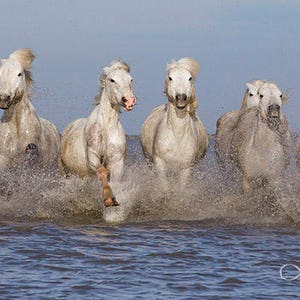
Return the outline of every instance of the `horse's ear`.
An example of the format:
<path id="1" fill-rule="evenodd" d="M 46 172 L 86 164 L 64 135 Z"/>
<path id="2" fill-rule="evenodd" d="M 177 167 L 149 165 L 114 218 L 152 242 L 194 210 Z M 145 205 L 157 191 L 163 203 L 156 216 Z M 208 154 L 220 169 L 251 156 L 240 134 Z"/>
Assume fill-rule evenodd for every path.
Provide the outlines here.
<path id="1" fill-rule="evenodd" d="M 31 66 L 31 64 L 35 57 L 31 50 L 32 49 L 26 48 L 22 48 L 24 49 L 20 49 L 12 53 L 9 57 L 10 58 L 16 59 L 22 66 L 25 70 L 29 70 Z"/>
<path id="2" fill-rule="evenodd" d="M 172 60 L 171 63 L 167 64 L 166 70 L 168 74 L 172 68 L 176 65 L 176 61 L 174 60 Z"/>
<path id="3" fill-rule="evenodd" d="M 246 83 L 246 85 L 249 91 L 257 89 L 256 86 L 251 83 Z"/>
<path id="4" fill-rule="evenodd" d="M 0 59 L 0 65 L 4 64 L 6 60 L 7 59 Z"/>
<path id="5" fill-rule="evenodd" d="M 108 67 L 103 67 L 103 73 L 106 75 L 108 75 L 110 68 Z"/>
<path id="6" fill-rule="evenodd" d="M 285 104 L 286 104 L 288 100 L 290 95 L 289 91 L 288 91 L 284 93 L 283 92 L 281 99 L 282 99 L 282 103 Z"/>

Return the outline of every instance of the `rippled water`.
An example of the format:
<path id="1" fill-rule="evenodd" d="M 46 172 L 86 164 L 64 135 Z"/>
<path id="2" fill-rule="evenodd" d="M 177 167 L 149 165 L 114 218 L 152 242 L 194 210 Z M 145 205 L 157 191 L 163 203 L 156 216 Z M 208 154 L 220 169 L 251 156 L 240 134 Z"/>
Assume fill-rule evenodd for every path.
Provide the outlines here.
<path id="1" fill-rule="evenodd" d="M 281 266 L 288 262 L 299 263 L 300 229 L 275 227 L 263 228 L 207 226 L 197 222 L 170 222 L 126 224 L 116 226 L 92 225 L 55 225 L 47 223 L 8 223 L 1 223 L 1 253 L 0 257 L 1 275 L 0 298 L 5 299 L 66 299 L 219 299 L 297 299 L 300 294 L 300 281 L 286 281 L 280 278 L 279 271 Z"/>
<path id="2" fill-rule="evenodd" d="M 101 197 L 101 187 L 95 179 L 61 179 L 54 170 L 25 169 L 17 167 L 7 174 L 1 175 L 0 202 L 1 212 L 0 229 L 0 299 L 200 299 L 297 299 L 300 294 L 300 278 L 290 282 L 281 278 L 279 272 L 284 264 L 290 263 L 300 267 L 300 227 L 296 224 L 300 215 L 298 210 L 299 196 L 299 173 L 293 162 L 282 184 L 282 199 L 278 204 L 270 195 L 270 191 L 258 191 L 251 198 L 242 196 L 239 175 L 231 172 L 224 175 L 220 171 L 212 148 L 204 160 L 196 168 L 188 190 L 180 190 L 172 180 L 169 189 L 161 190 L 156 176 L 147 166 L 141 154 L 138 140 L 134 138 L 128 141 L 129 150 L 126 171 L 123 182 L 114 188 L 122 207 L 117 210 L 104 210 Z M 297 276 L 296 268 L 284 270 L 291 276 Z M 104 219 L 120 221 L 109 226 Z"/>

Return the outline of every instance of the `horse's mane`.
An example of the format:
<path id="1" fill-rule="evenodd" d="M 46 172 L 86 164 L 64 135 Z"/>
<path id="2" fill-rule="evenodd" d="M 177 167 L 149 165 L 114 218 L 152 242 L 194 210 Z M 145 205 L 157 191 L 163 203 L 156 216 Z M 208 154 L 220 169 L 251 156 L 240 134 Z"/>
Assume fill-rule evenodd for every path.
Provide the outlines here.
<path id="1" fill-rule="evenodd" d="M 130 68 L 128 64 L 120 60 L 113 60 L 109 67 L 105 67 L 103 68 L 103 72 L 99 77 L 99 84 L 100 88 L 99 93 L 95 96 L 94 100 L 94 104 L 97 105 L 100 103 L 101 98 L 103 91 L 105 87 L 105 82 L 107 77 L 112 71 L 119 70 L 124 70 L 128 72 L 129 73 L 130 72 Z"/>
<path id="2" fill-rule="evenodd" d="M 172 69 L 176 68 L 180 68 L 185 69 L 189 72 L 190 72 L 193 78 L 194 79 L 195 79 L 199 71 L 199 65 L 195 60 L 191 58 L 186 57 L 176 61 L 173 60 L 170 64 L 167 64 L 167 68 L 166 69 L 168 73 L 169 74 Z M 195 87 L 193 84 L 193 90 L 191 96 L 190 106 L 189 113 L 192 115 L 194 115 L 198 106 L 198 101 L 197 103 Z M 166 95 L 167 93 L 167 87 L 168 81 L 166 78 L 165 84 L 165 88 L 164 91 Z"/>
<path id="3" fill-rule="evenodd" d="M 32 76 L 30 70 L 32 61 L 35 59 L 35 55 L 33 53 L 31 49 L 27 48 L 22 48 L 12 53 L 9 57 L 9 59 L 14 59 L 18 61 L 20 63 L 24 70 L 25 74 L 25 79 L 28 86 L 33 82 Z"/>

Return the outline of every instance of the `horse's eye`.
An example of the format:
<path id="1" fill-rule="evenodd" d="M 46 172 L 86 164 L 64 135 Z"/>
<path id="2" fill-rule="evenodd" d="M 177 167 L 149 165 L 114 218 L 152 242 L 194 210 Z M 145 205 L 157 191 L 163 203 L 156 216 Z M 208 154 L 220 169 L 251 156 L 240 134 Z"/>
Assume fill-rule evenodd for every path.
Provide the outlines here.
<path id="1" fill-rule="evenodd" d="M 249 96 L 252 97 L 254 95 L 251 93 L 249 93 Z"/>
<path id="2" fill-rule="evenodd" d="M 190 77 L 189 80 L 190 82 L 192 79 L 192 77 Z"/>
<path id="3" fill-rule="evenodd" d="M 169 76 L 169 80 L 172 81 L 172 77 Z"/>
<path id="4" fill-rule="evenodd" d="M 261 93 L 260 96 L 261 100 L 263 97 L 263 95 Z"/>
<path id="5" fill-rule="evenodd" d="M 115 83 L 115 80 L 111 78 L 110 81 L 113 83 Z"/>
<path id="6" fill-rule="evenodd" d="M 20 73 L 17 75 L 18 77 L 22 76 L 22 73 Z"/>

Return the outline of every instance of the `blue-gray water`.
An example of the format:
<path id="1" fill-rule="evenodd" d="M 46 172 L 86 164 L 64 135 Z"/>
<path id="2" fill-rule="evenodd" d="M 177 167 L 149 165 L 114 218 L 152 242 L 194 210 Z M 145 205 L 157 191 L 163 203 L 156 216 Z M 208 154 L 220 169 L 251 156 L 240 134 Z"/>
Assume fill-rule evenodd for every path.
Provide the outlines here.
<path id="1" fill-rule="evenodd" d="M 213 149 L 214 140 L 210 139 L 210 148 L 205 159 L 195 168 L 191 185 L 187 191 L 182 191 L 172 184 L 168 191 L 159 191 L 157 179 L 144 161 L 137 137 L 128 137 L 128 155 L 124 180 L 116 189 L 121 205 L 131 203 L 122 222 L 117 224 L 107 224 L 102 220 L 103 209 L 100 185 L 97 180 L 75 178 L 61 179 L 54 170 L 35 170 L 16 168 L 1 177 L 0 202 L 1 211 L 0 226 L 0 299 L 236 299 L 296 299 L 300 294 L 300 278 L 294 281 L 287 281 L 281 278 L 279 272 L 283 265 L 289 263 L 299 266 L 300 228 L 293 220 L 298 213 L 291 200 L 299 201 L 298 181 L 299 173 L 293 162 L 283 186 L 290 209 L 286 210 L 275 204 L 260 190 L 254 198 L 246 198 L 242 196 L 239 176 L 221 175 Z M 288 276 L 297 276 L 297 270 L 293 268 L 285 270 Z"/>
<path id="2" fill-rule="evenodd" d="M 243 226 L 226 227 L 220 226 L 206 226 L 197 222 L 161 222 L 133 224 L 125 224 L 116 226 L 71 224 L 65 225 L 55 225 L 47 223 L 17 223 L 8 222 L 0 224 L 1 253 L 0 258 L 1 270 L 0 299 L 183 299 L 298 299 L 300 292 L 299 281 L 286 281 L 280 278 L 279 271 L 281 266 L 287 262 L 299 263 L 300 230 L 296 228 L 280 227 L 260 227 L 256 228 Z"/>

